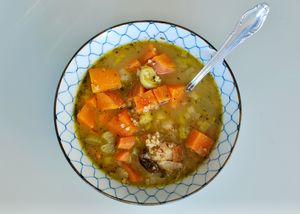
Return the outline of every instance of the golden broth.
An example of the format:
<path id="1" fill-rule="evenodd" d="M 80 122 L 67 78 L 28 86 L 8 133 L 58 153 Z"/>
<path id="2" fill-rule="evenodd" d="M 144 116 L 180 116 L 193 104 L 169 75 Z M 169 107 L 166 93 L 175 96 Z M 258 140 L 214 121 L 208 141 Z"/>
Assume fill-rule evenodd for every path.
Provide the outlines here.
<path id="1" fill-rule="evenodd" d="M 93 130 L 81 124 L 76 119 L 76 133 L 84 150 L 93 163 L 110 176 L 115 179 L 121 182 L 135 185 L 148 187 L 165 185 L 179 180 L 185 177 L 197 169 L 208 155 L 202 156 L 193 151 L 185 146 L 185 144 L 190 132 L 194 129 L 198 130 L 216 142 L 220 133 L 222 121 L 222 105 L 220 95 L 216 84 L 213 78 L 210 74 L 206 76 L 198 86 L 190 93 L 186 94 L 180 104 L 176 108 L 172 108 L 168 103 L 150 111 L 138 115 L 135 111 L 135 107 L 134 102 L 128 100 L 128 94 L 134 85 L 140 82 L 138 72 L 126 72 L 126 65 L 143 54 L 144 47 L 150 43 L 155 46 L 157 52 L 167 54 L 176 66 L 175 71 L 169 74 L 159 75 L 161 81 L 160 85 L 186 85 L 196 74 L 203 66 L 199 61 L 185 50 L 179 47 L 165 42 L 151 41 L 139 41 L 118 47 L 102 56 L 91 68 L 110 68 L 119 72 L 122 83 L 122 87 L 119 91 L 122 98 L 126 103 L 126 108 L 137 125 L 137 131 L 135 134 L 135 144 L 130 150 L 130 159 L 129 163 L 142 178 L 140 182 L 133 182 L 128 178 L 128 174 L 115 159 L 117 142 L 120 136 L 110 132 L 104 124 L 97 123 Z M 150 172 L 141 163 L 141 154 L 145 152 L 145 137 L 151 135 L 152 138 L 158 132 L 160 141 L 172 145 L 180 145 L 183 151 L 183 159 L 180 163 L 180 167 L 174 163 L 175 170 L 166 169 L 160 169 L 160 171 Z M 84 105 L 87 99 L 93 95 L 91 88 L 91 81 L 88 72 L 80 86 L 76 99 L 74 115 L 78 114 Z M 107 144 L 102 135 L 109 132 L 108 136 L 112 144 Z M 111 110 L 111 114 L 115 115 L 122 111 L 122 109 Z M 162 168 L 152 160 L 148 165 L 154 163 L 155 167 Z M 142 118 L 148 120 L 148 123 L 141 122 Z"/>

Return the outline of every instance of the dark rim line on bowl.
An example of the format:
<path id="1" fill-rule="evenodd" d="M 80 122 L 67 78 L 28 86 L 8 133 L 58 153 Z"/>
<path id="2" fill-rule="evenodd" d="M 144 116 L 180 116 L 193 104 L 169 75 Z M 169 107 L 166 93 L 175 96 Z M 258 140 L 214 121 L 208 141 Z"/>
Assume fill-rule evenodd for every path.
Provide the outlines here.
<path id="1" fill-rule="evenodd" d="M 87 181 L 73 165 L 71 161 L 67 155 L 64 149 L 62 144 L 61 139 L 58 133 L 56 110 L 56 103 L 58 95 L 59 87 L 61 83 L 63 77 L 68 67 L 73 59 L 82 49 L 84 47 L 92 40 L 109 30 L 120 26 L 129 24 L 146 22 L 151 23 L 160 23 L 178 27 L 188 31 L 197 36 L 207 43 L 211 49 L 218 50 L 214 46 L 210 44 L 207 40 L 198 34 L 191 30 L 187 28 L 180 25 L 164 21 L 156 20 L 140 20 L 136 21 L 132 21 L 119 24 L 108 28 L 102 31 L 94 36 L 82 45 L 71 58 L 67 64 L 59 80 L 56 91 L 54 102 L 54 121 L 57 139 L 58 139 L 60 147 L 65 157 L 75 172 L 88 184 L 92 187 L 106 196 L 115 200 L 129 204 L 148 205 L 146 206 L 163 204 L 176 201 L 182 199 L 195 193 L 201 190 L 215 178 L 220 172 L 226 164 L 230 157 L 236 144 L 239 134 L 241 122 L 242 112 L 241 98 L 239 90 L 238 85 L 231 69 L 225 59 L 224 62 L 230 73 L 230 74 L 234 81 L 233 82 L 237 92 L 239 103 L 238 108 L 240 111 L 239 123 L 237 127 L 237 135 L 234 141 L 234 143 L 230 151 L 229 155 L 222 166 L 218 169 L 215 175 L 209 180 L 196 190 L 190 193 L 178 198 L 166 201 L 161 202 L 149 203 L 145 203 L 137 201 L 136 202 L 118 198 L 107 193 L 99 189 Z"/>

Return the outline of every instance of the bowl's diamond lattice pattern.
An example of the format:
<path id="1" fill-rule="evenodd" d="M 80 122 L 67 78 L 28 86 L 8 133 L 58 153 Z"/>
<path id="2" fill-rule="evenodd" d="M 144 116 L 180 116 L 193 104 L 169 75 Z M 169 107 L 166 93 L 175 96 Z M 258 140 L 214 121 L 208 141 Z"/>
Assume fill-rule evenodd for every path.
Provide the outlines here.
<path id="1" fill-rule="evenodd" d="M 177 45 L 187 50 L 200 60 L 205 63 L 210 59 L 215 52 L 214 48 L 206 41 L 202 38 L 188 30 L 179 26 L 167 23 L 151 21 L 142 21 L 123 24 L 112 28 L 106 31 L 101 33 L 89 41 L 77 52 L 68 65 L 64 72 L 57 90 L 57 96 L 55 105 L 55 122 L 58 138 L 64 153 L 70 163 L 77 173 L 87 182 L 106 195 L 113 198 L 126 202 L 142 204 L 158 204 L 180 199 L 204 187 L 208 182 L 214 178 L 223 167 L 230 155 L 235 144 L 239 131 L 241 112 L 241 107 L 238 89 L 232 73 L 225 62 L 221 63 L 212 70 L 212 74 L 219 88 L 222 97 L 223 107 L 223 124 L 220 137 L 212 153 L 205 163 L 193 174 L 182 181 L 164 187 L 152 188 L 141 188 L 123 185 L 116 181 L 111 179 L 96 168 L 83 152 L 76 136 L 74 129 L 74 117 L 73 113 L 74 101 L 78 87 L 88 68 L 102 55 L 108 51 L 120 45 L 130 42 L 140 40 L 163 40 Z"/>

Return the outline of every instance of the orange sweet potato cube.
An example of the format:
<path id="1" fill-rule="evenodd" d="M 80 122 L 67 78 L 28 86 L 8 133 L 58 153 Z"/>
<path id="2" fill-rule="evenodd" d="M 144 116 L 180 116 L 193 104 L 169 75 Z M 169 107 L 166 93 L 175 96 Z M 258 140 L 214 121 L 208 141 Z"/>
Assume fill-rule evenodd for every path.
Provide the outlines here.
<path id="1" fill-rule="evenodd" d="M 190 149 L 198 154 L 203 157 L 207 155 L 210 151 L 213 145 L 214 141 L 210 138 L 204 134 L 195 129 L 193 130 L 192 130 L 187 139 L 186 143 L 186 147 Z"/>
<path id="2" fill-rule="evenodd" d="M 96 124 L 96 109 L 92 106 L 90 104 L 86 103 L 81 109 L 77 115 L 77 119 L 80 124 L 89 127 L 90 129 L 94 129 Z"/>
<path id="3" fill-rule="evenodd" d="M 120 136 L 131 136 L 137 131 L 137 127 L 134 125 L 128 112 L 128 110 L 124 110 L 117 115 L 113 117 L 107 122 L 107 126 L 106 127 L 112 132 Z"/>
<path id="4" fill-rule="evenodd" d="M 171 98 L 169 91 L 167 87 L 168 86 L 162 85 L 164 86 L 160 86 L 154 89 L 153 88 L 153 92 L 159 104 L 164 104 L 169 102 Z"/>
<path id="5" fill-rule="evenodd" d="M 87 99 L 85 103 L 90 105 L 95 108 L 96 108 L 96 97 L 97 96 L 93 95 Z"/>
<path id="6" fill-rule="evenodd" d="M 146 89 L 139 83 L 138 83 L 134 85 L 130 91 L 128 95 L 128 98 L 131 99 L 136 96 L 139 96 L 143 94 L 144 92 L 145 94 Z"/>
<path id="7" fill-rule="evenodd" d="M 154 95 L 152 90 L 149 90 L 141 95 L 134 97 L 134 101 L 136 108 L 137 113 L 141 113 L 146 112 L 152 109 L 154 109 L 158 107 L 158 103 Z"/>
<path id="8" fill-rule="evenodd" d="M 171 107 L 175 108 L 183 99 L 185 94 L 185 87 L 181 85 L 169 85 L 168 87 L 167 85 L 169 92 L 169 93 L 171 97 L 170 104 L 171 102 Z"/>
<path id="9" fill-rule="evenodd" d="M 117 148 L 120 149 L 125 149 L 129 150 L 134 146 L 135 142 L 135 138 L 134 136 L 130 136 L 128 137 L 123 137 L 119 138 L 119 140 L 117 144 Z"/>
<path id="10" fill-rule="evenodd" d="M 117 150 L 115 154 L 114 155 L 114 159 L 118 161 L 125 162 L 129 162 L 130 158 L 130 151 L 126 150 Z"/>
<path id="11" fill-rule="evenodd" d="M 141 64 L 139 60 L 137 59 L 132 60 L 128 65 L 127 64 L 126 70 L 130 72 L 136 72 L 141 66 Z"/>
<path id="12" fill-rule="evenodd" d="M 158 75 L 167 74 L 174 72 L 176 67 L 175 63 L 171 60 L 169 56 L 165 54 L 161 54 L 159 55 L 154 57 L 152 60 L 154 63 L 153 67 L 156 72 Z"/>
<path id="13" fill-rule="evenodd" d="M 91 85 L 93 93 L 97 93 L 102 92 L 109 90 L 113 90 L 121 88 L 122 85 L 119 73 L 115 70 L 111 69 L 99 68 L 93 68 L 89 70 L 89 73 L 91 81 Z"/>
<path id="14" fill-rule="evenodd" d="M 111 110 L 120 108 L 125 106 L 125 102 L 124 101 L 121 97 L 119 93 L 116 91 L 105 91 L 107 92 L 97 93 L 96 96 L 97 104 L 97 108 L 103 111 L 104 110 Z"/>
<path id="15" fill-rule="evenodd" d="M 105 126 L 110 119 L 114 116 L 114 113 L 111 111 L 102 111 L 104 112 L 100 112 L 98 115 L 98 120 L 101 125 L 101 126 Z"/>

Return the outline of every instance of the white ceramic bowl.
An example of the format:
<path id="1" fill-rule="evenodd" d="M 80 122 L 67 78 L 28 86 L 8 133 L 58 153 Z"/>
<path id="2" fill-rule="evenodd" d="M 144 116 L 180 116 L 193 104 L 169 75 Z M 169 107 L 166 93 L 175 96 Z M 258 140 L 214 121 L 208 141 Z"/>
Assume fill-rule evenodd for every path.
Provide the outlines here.
<path id="1" fill-rule="evenodd" d="M 83 151 L 75 133 L 74 126 L 74 117 L 73 113 L 75 97 L 81 81 L 85 75 L 88 69 L 97 59 L 108 51 L 120 45 L 139 40 L 162 40 L 179 46 L 187 50 L 193 55 L 205 64 L 212 56 L 215 52 L 215 48 L 206 40 L 189 29 L 174 24 L 158 21 L 136 21 L 118 25 L 105 30 L 98 34 L 83 45 L 74 55 L 66 67 L 62 75 L 58 85 L 55 100 L 54 116 L 56 131 L 59 143 L 66 158 L 77 174 L 87 183 L 105 195 L 118 200 L 124 202 L 148 205 L 160 204 L 180 199 L 198 191 L 208 184 L 220 171 L 223 168 L 231 154 L 236 142 L 239 132 L 241 117 L 241 102 L 238 88 L 235 79 L 231 70 L 226 62 L 221 63 L 211 71 L 220 91 L 223 105 L 223 123 L 221 133 L 217 143 L 208 159 L 201 165 L 199 169 L 192 174 L 181 181 L 163 187 L 155 188 L 139 188 L 122 184 L 112 179 L 101 171 L 96 168 Z"/>

